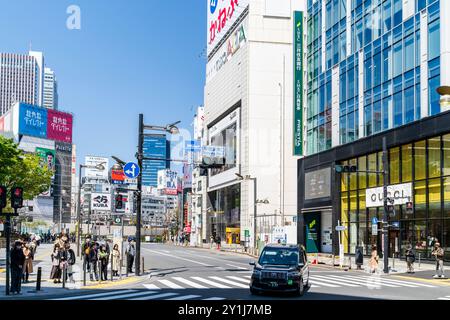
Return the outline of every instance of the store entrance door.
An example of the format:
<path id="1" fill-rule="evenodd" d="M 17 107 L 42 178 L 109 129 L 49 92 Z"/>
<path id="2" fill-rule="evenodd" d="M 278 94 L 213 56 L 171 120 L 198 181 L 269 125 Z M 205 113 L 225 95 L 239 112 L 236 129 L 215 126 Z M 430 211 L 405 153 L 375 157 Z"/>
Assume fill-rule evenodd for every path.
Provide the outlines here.
<path id="1" fill-rule="evenodd" d="M 320 252 L 321 244 L 321 212 L 317 212 L 313 213 L 304 213 L 304 223 L 305 245 L 307 253 L 316 253 Z"/>

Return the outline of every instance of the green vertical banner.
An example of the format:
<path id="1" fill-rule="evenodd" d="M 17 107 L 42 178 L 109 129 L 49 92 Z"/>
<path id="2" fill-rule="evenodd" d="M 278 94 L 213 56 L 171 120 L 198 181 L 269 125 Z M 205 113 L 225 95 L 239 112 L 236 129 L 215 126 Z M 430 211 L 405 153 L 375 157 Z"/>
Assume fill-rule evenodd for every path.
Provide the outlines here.
<path id="1" fill-rule="evenodd" d="M 294 85 L 294 156 L 303 156 L 303 70 L 304 66 L 303 55 L 303 12 L 295 11 L 294 16 Z"/>

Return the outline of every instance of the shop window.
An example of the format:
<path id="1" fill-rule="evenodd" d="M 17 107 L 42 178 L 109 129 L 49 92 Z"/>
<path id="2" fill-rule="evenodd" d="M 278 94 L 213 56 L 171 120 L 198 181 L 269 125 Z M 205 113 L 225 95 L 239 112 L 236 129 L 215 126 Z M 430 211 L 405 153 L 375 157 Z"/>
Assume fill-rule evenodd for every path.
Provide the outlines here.
<path id="1" fill-rule="evenodd" d="M 450 219 L 446 219 L 444 220 L 443 237 L 443 242 L 442 247 L 444 248 L 445 254 L 445 258 L 446 260 L 450 259 Z"/>
<path id="2" fill-rule="evenodd" d="M 403 183 L 412 181 L 412 146 L 410 143 L 409 145 L 405 145 L 401 147 L 402 169 L 402 181 Z"/>
<path id="3" fill-rule="evenodd" d="M 344 253 L 348 253 L 349 245 L 348 231 L 349 225 L 349 220 L 348 213 L 349 215 L 348 206 L 348 199 L 347 194 L 341 196 L 341 225 L 345 226 L 348 228 L 343 232 L 342 233 L 342 238 L 341 240 L 344 247 Z"/>
<path id="4" fill-rule="evenodd" d="M 429 180 L 428 188 L 429 204 L 429 218 L 441 218 L 441 179 L 439 178 L 440 179 L 435 179 Z"/>
<path id="5" fill-rule="evenodd" d="M 381 172 L 384 170 L 383 161 L 383 154 L 384 153 L 380 152 L 377 154 L 378 158 L 378 171 Z M 378 182 L 378 186 L 383 186 L 384 182 L 384 178 L 382 174 L 377 174 Z"/>
<path id="6" fill-rule="evenodd" d="M 435 243 L 438 242 L 442 244 L 442 227 L 443 227 L 441 218 L 437 220 L 429 220 L 428 223 L 428 237 L 427 242 L 428 248 L 427 257 L 429 258 L 433 258 L 435 257 L 431 256 L 431 252 L 433 249 Z"/>
<path id="7" fill-rule="evenodd" d="M 411 221 L 402 221 L 400 226 L 401 238 L 401 255 L 404 256 L 406 248 L 410 245 L 414 247 L 415 243 L 414 241 L 414 237 L 413 222 Z"/>
<path id="8" fill-rule="evenodd" d="M 446 176 L 450 175 L 450 134 L 443 136 L 443 175 Z"/>
<path id="9" fill-rule="evenodd" d="M 421 181 L 419 182 L 415 182 L 414 191 L 415 199 L 414 204 L 415 202 L 415 207 L 414 209 L 415 213 L 415 217 L 416 219 L 421 218 L 426 218 L 426 185 L 425 181 Z"/>
<path id="10" fill-rule="evenodd" d="M 389 166 L 390 180 L 390 184 L 398 184 L 400 181 L 400 168 L 399 170 L 400 162 L 400 149 L 401 148 L 397 147 L 389 150 Z"/>
<path id="11" fill-rule="evenodd" d="M 415 180 L 421 180 L 426 178 L 426 143 L 425 141 L 421 141 L 414 144 L 414 149 L 415 171 Z"/>
<path id="12" fill-rule="evenodd" d="M 341 178 L 341 192 L 348 191 L 348 173 L 342 173 L 340 174 Z M 341 165 L 348 165 L 348 163 L 346 160 L 344 163 L 343 161 Z"/>
<path id="13" fill-rule="evenodd" d="M 370 154 L 368 157 L 368 170 L 371 171 L 377 171 L 377 155 L 375 154 Z M 368 173 L 369 179 L 369 186 L 370 188 L 378 186 L 377 185 L 377 174 L 375 173 Z"/>
<path id="14" fill-rule="evenodd" d="M 357 211 L 358 205 L 357 192 L 350 192 L 350 213 L 349 211 L 350 221 L 353 222 L 357 222 Z"/>
<path id="15" fill-rule="evenodd" d="M 361 172 L 358 173 L 359 181 L 359 189 L 365 189 L 367 186 L 367 173 Z M 367 169 L 367 162 L 366 164 L 367 159 L 365 156 L 363 157 L 358 158 L 358 170 L 361 171 L 366 171 Z"/>
<path id="16" fill-rule="evenodd" d="M 441 148 L 440 137 L 428 140 L 428 163 L 429 177 L 431 178 L 440 177 L 441 175 Z"/>
<path id="17" fill-rule="evenodd" d="M 355 250 L 357 243 L 357 223 L 350 223 L 349 234 L 350 232 L 350 254 L 355 254 Z"/>
<path id="18" fill-rule="evenodd" d="M 450 177 L 445 177 L 443 180 L 443 186 L 444 204 L 444 218 L 450 218 Z M 450 242 L 449 245 L 450 247 Z"/>
<path id="19" fill-rule="evenodd" d="M 350 190 L 352 190 L 352 191 L 357 189 L 357 173 L 350 173 Z M 349 161 L 349 165 L 356 166 L 357 164 L 357 159 L 353 159 Z"/>
<path id="20" fill-rule="evenodd" d="M 414 246 L 416 251 L 416 255 L 420 253 L 423 257 L 425 256 L 426 252 L 427 244 L 426 227 L 426 223 L 425 219 L 420 221 L 415 221 L 414 228 L 415 244 Z"/>

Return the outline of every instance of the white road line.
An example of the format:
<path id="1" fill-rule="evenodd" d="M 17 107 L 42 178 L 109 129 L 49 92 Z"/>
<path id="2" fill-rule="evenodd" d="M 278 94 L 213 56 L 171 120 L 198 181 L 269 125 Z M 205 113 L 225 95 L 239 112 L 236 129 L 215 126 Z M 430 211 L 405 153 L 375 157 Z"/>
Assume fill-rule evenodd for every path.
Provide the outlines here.
<path id="1" fill-rule="evenodd" d="M 227 298 L 219 297 L 209 297 L 211 298 L 201 299 L 206 301 L 209 300 L 224 300 Z"/>
<path id="2" fill-rule="evenodd" d="M 389 287 L 398 288 L 402 286 L 397 284 L 383 283 L 380 278 L 370 278 L 370 281 L 369 279 L 356 276 L 346 275 L 347 276 L 342 276 L 342 278 L 347 278 L 351 280 L 360 282 L 367 285 L 367 284 L 372 285 L 374 284 L 370 282 L 376 281 L 374 282 L 379 282 L 379 284 L 384 286 Z M 337 277 L 339 276 L 335 276 L 333 277 Z M 332 277 L 334 276 L 329 276 Z"/>
<path id="3" fill-rule="evenodd" d="M 167 286 L 172 289 L 185 289 L 185 288 L 178 285 L 168 280 L 157 280 L 161 283 Z"/>
<path id="4" fill-rule="evenodd" d="M 196 283 L 187 279 L 180 277 L 173 277 L 173 279 L 188 285 L 194 288 L 201 289 L 206 289 L 208 288 L 204 286 Z"/>
<path id="5" fill-rule="evenodd" d="M 320 286 L 331 287 L 337 288 L 341 286 L 334 285 L 327 283 L 323 283 L 310 278 L 309 281 L 310 283 L 315 284 Z"/>
<path id="6" fill-rule="evenodd" d="M 177 293 L 162 293 L 162 294 L 147 296 L 137 298 L 133 299 L 129 299 L 132 300 L 151 300 L 159 298 L 167 297 L 177 295 Z"/>
<path id="7" fill-rule="evenodd" d="M 250 279 L 251 279 L 251 276 L 243 276 Z"/>
<path id="8" fill-rule="evenodd" d="M 106 293 L 101 293 L 85 295 L 75 296 L 66 297 L 62 298 L 50 299 L 48 300 L 62 300 L 60 301 L 67 300 L 73 300 L 86 299 L 94 297 L 99 297 L 110 296 L 118 294 L 123 294 L 127 292 L 130 293 L 136 292 L 136 290 L 121 290 L 117 291 L 114 291 Z"/>
<path id="9" fill-rule="evenodd" d="M 160 288 L 154 284 L 144 284 L 144 288 L 145 287 L 150 290 L 161 290 L 161 288 Z"/>
<path id="10" fill-rule="evenodd" d="M 144 248 L 141 248 L 147 251 L 162 255 L 164 255 L 173 258 L 182 260 L 187 261 L 201 265 L 205 266 L 212 267 L 212 265 L 209 265 L 204 263 L 189 259 L 176 256 L 169 254 L 167 254 L 157 251 Z"/>
<path id="11" fill-rule="evenodd" d="M 426 284 L 419 283 L 392 279 L 388 279 L 384 277 L 380 277 L 381 281 L 393 284 L 396 284 L 408 287 L 425 287 L 434 288 L 437 286 L 434 286 Z M 370 276 L 368 277 L 365 278 L 370 278 Z"/>
<path id="12" fill-rule="evenodd" d="M 441 298 L 437 298 L 437 300 L 450 300 L 450 298 L 444 297 L 439 297 Z"/>
<path id="13" fill-rule="evenodd" d="M 232 279 L 243 282 L 248 284 L 250 281 L 250 280 L 234 276 L 228 276 L 226 277 Z"/>
<path id="14" fill-rule="evenodd" d="M 357 285 L 348 283 L 344 283 L 340 281 L 329 279 L 323 276 L 314 276 L 313 279 L 330 283 L 335 284 L 342 286 L 354 287 L 358 287 L 361 285 Z"/>
<path id="15" fill-rule="evenodd" d="M 155 293 L 157 293 L 153 291 L 147 291 L 143 292 L 133 293 L 128 294 L 118 295 L 119 296 L 106 297 L 98 299 L 88 299 L 91 300 L 114 300 L 118 299 L 123 300 L 129 300 L 126 298 L 129 298 L 147 295 L 151 295 Z"/>
<path id="16" fill-rule="evenodd" d="M 191 277 L 191 278 L 196 280 L 207 284 L 218 288 L 229 289 L 231 289 L 231 287 L 218 283 L 211 281 L 210 280 L 199 277 Z"/>
<path id="17" fill-rule="evenodd" d="M 248 285 L 244 285 L 244 284 L 229 280 L 215 276 L 210 276 L 209 278 L 226 283 L 232 285 L 242 288 L 248 288 Z"/>
<path id="18" fill-rule="evenodd" d="M 183 252 L 183 253 L 191 256 L 200 257 L 213 260 L 221 261 L 223 264 L 224 260 L 228 262 L 228 260 L 224 258 L 221 259 L 212 257 L 205 256 L 201 255 L 197 255 L 192 253 Z M 250 265 L 247 263 L 232 261 L 231 262 L 235 264 L 240 264 L 248 266 Z"/>
<path id="19" fill-rule="evenodd" d="M 200 297 L 199 295 L 187 295 L 183 296 L 167 299 L 165 300 L 185 300 L 192 299 Z"/>
<path id="20" fill-rule="evenodd" d="M 229 264 L 226 265 L 233 267 L 234 268 L 235 268 L 243 270 L 249 270 L 246 268 L 240 267 L 235 265 Z"/>
<path id="21" fill-rule="evenodd" d="M 367 285 L 366 286 L 369 284 L 367 280 L 362 279 L 350 278 L 347 276 L 337 276 L 327 275 L 327 277 L 341 281 L 346 282 L 363 285 Z M 380 282 L 380 285 L 383 285 L 383 286 L 397 288 L 401 286 L 389 284 L 384 283 L 382 284 Z"/>
<path id="22" fill-rule="evenodd" d="M 310 287 L 313 288 L 318 288 L 321 286 L 310 284 Z"/>

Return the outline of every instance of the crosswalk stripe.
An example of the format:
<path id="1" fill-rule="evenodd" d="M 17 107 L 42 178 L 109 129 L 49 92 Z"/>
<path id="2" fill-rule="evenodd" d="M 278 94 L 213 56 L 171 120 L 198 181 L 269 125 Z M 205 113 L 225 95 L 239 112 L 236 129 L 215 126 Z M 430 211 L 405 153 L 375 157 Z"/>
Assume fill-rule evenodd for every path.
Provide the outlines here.
<path id="1" fill-rule="evenodd" d="M 336 288 L 340 286 L 336 285 L 335 285 L 327 283 L 323 283 L 310 278 L 309 281 L 310 283 L 318 285 L 319 287 L 322 286 L 328 287 L 332 287 Z"/>
<path id="2" fill-rule="evenodd" d="M 225 300 L 225 298 L 221 297 L 209 297 L 211 298 L 201 299 L 206 301 L 211 300 Z"/>
<path id="3" fill-rule="evenodd" d="M 245 282 L 243 283 L 249 284 L 250 280 L 244 279 L 239 277 L 233 276 L 228 276 L 226 277 L 237 281 Z"/>
<path id="4" fill-rule="evenodd" d="M 144 288 L 145 287 L 150 290 L 161 290 L 161 288 L 160 288 L 154 284 L 144 284 Z"/>
<path id="5" fill-rule="evenodd" d="M 244 284 L 229 280 L 215 276 L 210 276 L 209 278 L 226 283 L 232 285 L 242 288 L 248 288 L 248 285 L 244 285 Z"/>
<path id="6" fill-rule="evenodd" d="M 201 289 L 206 289 L 208 288 L 204 286 L 194 282 L 187 279 L 186 279 L 179 277 L 174 277 L 172 278 L 178 281 L 188 285 L 194 288 Z"/>
<path id="7" fill-rule="evenodd" d="M 396 284 L 397 284 L 408 287 L 418 287 L 422 286 L 425 287 L 429 287 L 433 288 L 436 286 L 433 286 L 425 284 L 418 283 L 405 281 L 391 279 L 383 278 L 385 277 L 380 277 L 380 281 L 387 283 Z M 366 278 L 372 278 L 369 276 L 363 276 Z"/>
<path id="8" fill-rule="evenodd" d="M 333 279 L 335 279 L 346 282 L 354 283 L 362 285 L 369 285 L 368 280 L 362 279 L 361 279 L 354 277 L 351 278 L 347 276 L 337 276 L 327 275 L 327 277 L 329 277 Z M 383 283 L 382 285 L 387 287 L 391 287 L 396 288 L 400 287 L 399 285 L 395 285 Z"/>
<path id="9" fill-rule="evenodd" d="M 114 291 L 106 293 L 102 293 L 83 295 L 77 296 L 63 297 L 65 298 L 48 299 L 51 300 L 63 300 L 61 301 L 69 300 L 73 300 L 86 299 L 96 297 L 113 296 L 111 295 L 124 294 L 125 292 L 132 293 L 137 291 L 135 290 L 120 290 L 118 291 Z"/>
<path id="10" fill-rule="evenodd" d="M 444 297 L 439 297 L 441 298 L 437 298 L 437 300 L 450 300 L 450 298 Z"/>
<path id="11" fill-rule="evenodd" d="M 337 284 L 343 286 L 353 287 L 357 287 L 360 285 L 357 285 L 349 283 L 345 283 L 335 280 L 329 279 L 324 276 L 315 276 L 312 278 L 319 281 L 323 281 L 328 283 Z"/>
<path id="12" fill-rule="evenodd" d="M 321 286 L 310 284 L 310 288 L 318 288 Z"/>
<path id="13" fill-rule="evenodd" d="M 168 299 L 165 300 L 185 300 L 192 299 L 200 297 L 199 295 L 186 295 L 184 296 L 176 297 Z"/>
<path id="14" fill-rule="evenodd" d="M 172 289 L 184 289 L 184 287 L 178 285 L 168 280 L 157 280 L 161 283 L 167 286 Z"/>
<path id="15" fill-rule="evenodd" d="M 247 268 L 241 267 L 235 265 L 229 264 L 226 265 L 233 267 L 234 268 L 235 268 L 243 270 L 249 270 Z"/>
<path id="16" fill-rule="evenodd" d="M 228 289 L 232 288 L 231 287 L 218 283 L 211 281 L 210 280 L 199 277 L 191 277 L 191 278 L 196 280 L 207 284 L 218 288 Z"/>
<path id="17" fill-rule="evenodd" d="M 149 295 L 142 297 L 131 299 L 129 300 L 154 300 L 154 299 L 167 297 L 177 295 L 177 293 L 160 293 L 162 294 L 152 295 L 149 296 Z"/>
<path id="18" fill-rule="evenodd" d="M 144 291 L 146 292 L 142 292 L 126 294 L 115 296 L 104 297 L 99 299 L 88 299 L 91 300 L 115 300 L 117 299 L 126 300 L 124 299 L 128 300 L 127 298 L 137 297 L 146 295 L 150 295 L 156 293 L 155 291 Z"/>
<path id="19" fill-rule="evenodd" d="M 251 276 L 243 276 L 250 279 L 251 279 Z"/>
<path id="20" fill-rule="evenodd" d="M 345 278 L 355 279 L 355 281 L 359 281 L 363 282 L 367 284 L 372 284 L 370 283 L 376 282 L 383 286 L 396 288 L 401 287 L 401 285 L 396 283 L 390 283 L 381 281 L 383 280 L 383 279 L 379 277 L 373 277 L 365 278 L 358 276 L 346 275 Z"/>

